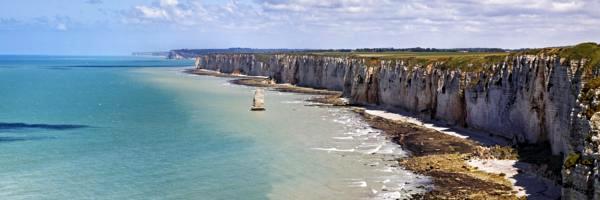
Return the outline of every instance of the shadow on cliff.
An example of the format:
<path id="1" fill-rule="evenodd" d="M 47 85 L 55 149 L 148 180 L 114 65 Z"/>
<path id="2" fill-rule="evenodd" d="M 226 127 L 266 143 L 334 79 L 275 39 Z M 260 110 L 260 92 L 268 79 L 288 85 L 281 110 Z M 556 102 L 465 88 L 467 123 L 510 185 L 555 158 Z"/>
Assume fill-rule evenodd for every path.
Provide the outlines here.
<path id="1" fill-rule="evenodd" d="M 554 181 L 540 176 L 531 171 L 532 165 L 528 163 L 521 162 L 517 162 L 512 166 L 518 169 L 518 173 L 512 177 L 515 181 L 514 186 L 522 188 L 527 195 L 527 199 L 533 200 L 560 199 L 561 191 L 561 187 Z"/>
<path id="2" fill-rule="evenodd" d="M 78 129 L 91 127 L 86 125 L 66 124 L 39 124 L 17 123 L 10 123 L 0 122 L 0 131 L 11 131 L 15 130 L 32 129 L 56 130 L 65 130 Z"/>
<path id="3" fill-rule="evenodd" d="M 513 177 L 516 181 L 514 186 L 522 187 L 528 195 L 528 199 L 560 199 L 561 191 L 559 184 L 561 181 L 562 155 L 552 155 L 551 148 L 549 143 L 542 143 L 538 144 L 519 144 L 517 148 L 518 158 L 518 162 L 513 165 L 519 172 Z"/>
<path id="4" fill-rule="evenodd" d="M 437 127 L 435 130 L 451 135 L 475 141 L 484 146 L 492 146 L 496 145 L 507 146 L 511 144 L 511 141 L 505 138 L 489 134 L 483 131 L 474 130 L 466 128 L 449 125 L 442 122 L 436 121 L 429 121 L 428 123 L 432 124 Z"/>

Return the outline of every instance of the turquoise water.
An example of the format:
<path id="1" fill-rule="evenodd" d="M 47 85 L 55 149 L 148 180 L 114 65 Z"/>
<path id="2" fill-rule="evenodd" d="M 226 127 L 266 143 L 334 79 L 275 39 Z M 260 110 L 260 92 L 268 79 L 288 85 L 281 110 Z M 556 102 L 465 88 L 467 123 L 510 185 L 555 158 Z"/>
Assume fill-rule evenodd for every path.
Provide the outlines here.
<path id="1" fill-rule="evenodd" d="M 390 143 L 376 130 L 371 129 L 354 114 L 347 110 L 313 106 L 306 106 L 305 95 L 267 91 L 267 112 L 249 112 L 253 88 L 228 84 L 227 79 L 187 75 L 181 72 L 184 66 L 192 65 L 192 61 L 177 61 L 139 57 L 59 57 L 37 56 L 0 56 L 0 199 L 319 199 L 354 199 L 396 197 L 418 191 L 413 185 L 422 184 L 425 179 L 392 166 L 391 158 L 403 156 L 401 149 Z"/>

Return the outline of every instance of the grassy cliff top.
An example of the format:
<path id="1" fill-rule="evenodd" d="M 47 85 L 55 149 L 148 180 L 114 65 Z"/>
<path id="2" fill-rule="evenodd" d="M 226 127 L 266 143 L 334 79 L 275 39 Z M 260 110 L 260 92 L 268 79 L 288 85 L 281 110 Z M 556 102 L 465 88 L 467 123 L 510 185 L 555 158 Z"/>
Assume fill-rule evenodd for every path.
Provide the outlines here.
<path id="1" fill-rule="evenodd" d="M 517 54 L 533 54 L 537 55 L 541 54 L 548 55 L 557 55 L 562 58 L 570 60 L 576 60 L 587 59 L 586 67 L 588 67 L 592 69 L 596 69 L 600 67 L 600 45 L 592 42 L 588 42 L 586 43 L 582 43 L 574 46 L 554 48 L 547 48 L 530 50 L 522 52 L 518 52 Z"/>
<path id="2" fill-rule="evenodd" d="M 497 56 L 505 56 L 510 54 L 507 52 L 372 52 L 374 53 L 366 52 L 347 53 L 333 52 L 323 52 L 319 53 L 309 53 L 313 55 L 334 56 L 343 56 L 359 58 L 370 58 L 393 59 L 418 58 L 431 59 L 435 59 L 453 57 L 474 57 Z"/>
<path id="3" fill-rule="evenodd" d="M 408 66 L 426 66 L 430 64 L 436 63 L 440 64 L 439 67 L 445 69 L 455 69 L 459 68 L 464 71 L 477 71 L 483 69 L 486 63 L 501 63 L 511 53 L 507 52 L 399 52 L 394 52 L 307 52 L 285 53 L 289 55 L 309 55 L 314 56 L 337 57 L 363 59 L 367 59 L 368 65 L 376 65 L 383 60 L 395 62 L 401 60 L 407 63 Z M 264 62 L 268 60 L 271 54 L 256 54 L 259 60 Z"/>
<path id="4" fill-rule="evenodd" d="M 588 43 L 583 43 L 572 46 L 529 49 L 519 51 L 507 52 L 397 52 L 399 51 L 393 52 L 313 52 L 297 53 L 299 54 L 316 55 L 338 57 L 370 58 L 391 59 L 404 59 L 408 58 L 431 59 L 462 58 L 477 58 L 493 56 L 507 56 L 530 55 L 557 55 L 563 58 L 572 59 L 579 59 L 586 58 L 590 59 L 600 58 L 600 45 L 592 42 L 586 42 Z"/>
<path id="5" fill-rule="evenodd" d="M 474 72 L 483 70 L 493 64 L 498 64 L 511 57 L 525 55 L 555 55 L 568 60 L 576 60 L 587 59 L 586 67 L 590 69 L 600 69 L 600 45 L 590 42 L 572 46 L 532 49 L 513 52 L 378 52 L 374 53 L 354 52 L 349 53 L 333 52 L 310 53 L 311 55 L 334 56 L 340 56 L 356 58 L 366 58 L 370 59 L 370 63 L 375 63 L 379 60 L 403 60 L 409 62 L 409 65 L 413 64 L 426 65 L 433 63 L 438 63 L 440 68 L 447 69 L 460 69 L 463 71 L 469 71 Z"/>
<path id="6" fill-rule="evenodd" d="M 485 68 L 487 63 L 501 63 L 511 53 L 505 52 L 388 52 L 366 53 L 355 53 L 323 52 L 325 53 L 311 53 L 311 55 L 330 56 L 340 56 L 354 58 L 359 58 L 368 59 L 369 65 L 375 65 L 379 62 L 377 61 L 386 60 L 394 61 L 401 60 L 408 63 L 407 66 L 426 66 L 430 64 L 437 63 L 439 68 L 446 69 L 460 69 L 463 71 L 479 71 Z"/>
<path id="7" fill-rule="evenodd" d="M 459 69 L 466 72 L 474 72 L 483 71 L 494 64 L 499 64 L 512 57 L 524 55 L 546 55 L 548 56 L 555 55 L 568 60 L 576 60 L 587 59 L 586 68 L 595 70 L 600 68 L 600 46 L 595 43 L 589 42 L 572 46 L 530 49 L 512 52 L 403 52 L 399 51 L 389 52 L 302 52 L 282 53 L 292 55 L 306 55 L 336 57 L 342 57 L 362 59 L 367 59 L 369 65 L 377 65 L 381 60 L 396 61 L 401 60 L 408 63 L 409 66 L 425 66 L 436 63 L 440 69 Z M 266 62 L 273 53 L 266 54 L 254 54 L 262 61 Z"/>

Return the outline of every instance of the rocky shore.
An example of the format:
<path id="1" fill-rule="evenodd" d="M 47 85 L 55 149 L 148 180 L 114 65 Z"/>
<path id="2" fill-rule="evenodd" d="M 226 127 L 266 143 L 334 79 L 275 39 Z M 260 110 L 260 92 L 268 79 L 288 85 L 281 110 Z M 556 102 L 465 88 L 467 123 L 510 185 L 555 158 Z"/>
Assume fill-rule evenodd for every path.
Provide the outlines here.
<path id="1" fill-rule="evenodd" d="M 548 171 L 545 162 L 535 162 L 525 163 L 526 156 L 545 157 L 552 157 L 548 148 L 541 152 L 532 151 L 517 147 L 501 145 L 505 143 L 502 138 L 484 137 L 475 138 L 469 133 L 465 131 L 443 131 L 451 129 L 447 127 L 441 131 L 424 122 L 395 114 L 371 111 L 362 109 L 356 109 L 367 121 L 370 125 L 387 133 L 391 139 L 413 154 L 409 158 L 399 160 L 400 165 L 411 171 L 432 177 L 435 188 L 419 198 L 425 199 L 446 199 L 456 197 L 471 199 L 556 199 L 560 197 L 559 180 L 544 173 Z M 509 163 L 507 170 L 495 165 L 499 163 Z M 488 163 L 493 166 L 484 166 Z"/>

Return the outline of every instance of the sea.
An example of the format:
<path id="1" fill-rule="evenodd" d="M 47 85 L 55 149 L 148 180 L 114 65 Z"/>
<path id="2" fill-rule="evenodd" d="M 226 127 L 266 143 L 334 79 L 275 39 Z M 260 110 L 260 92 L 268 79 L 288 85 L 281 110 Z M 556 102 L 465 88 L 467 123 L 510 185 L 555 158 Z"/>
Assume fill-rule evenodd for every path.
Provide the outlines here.
<path id="1" fill-rule="evenodd" d="M 193 60 L 168 60 L 160 57 L 104 56 L 62 56 L 0 55 L 0 199 L 140 199 L 354 199 L 402 199 L 425 191 L 431 180 L 402 169 L 395 160 L 408 155 L 380 131 L 372 128 L 348 108 L 329 107 L 304 101 L 311 95 L 288 93 L 267 90 L 265 94 L 265 112 L 249 112 L 255 88 L 230 84 L 230 79 L 186 74 L 183 70 L 192 68 Z"/>

